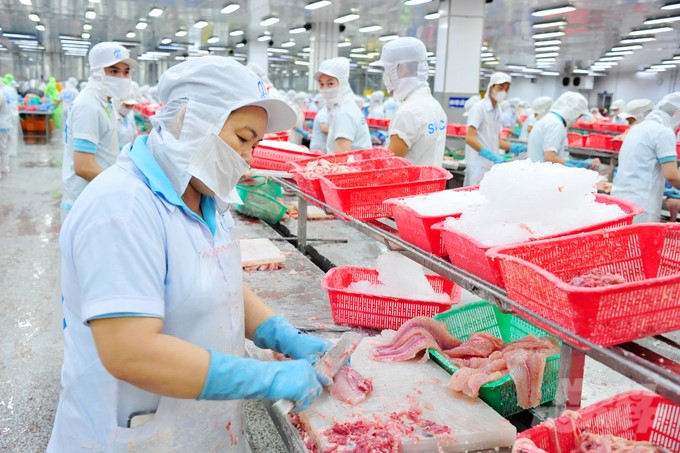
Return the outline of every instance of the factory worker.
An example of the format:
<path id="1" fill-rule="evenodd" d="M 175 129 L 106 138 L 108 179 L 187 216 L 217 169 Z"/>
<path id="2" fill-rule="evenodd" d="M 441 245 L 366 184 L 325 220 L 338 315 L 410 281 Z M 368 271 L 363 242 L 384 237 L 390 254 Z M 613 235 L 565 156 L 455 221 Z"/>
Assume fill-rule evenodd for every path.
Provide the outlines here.
<path id="1" fill-rule="evenodd" d="M 510 104 L 509 100 L 505 100 L 499 104 L 500 109 L 501 113 L 501 123 L 504 128 L 509 128 L 513 126 L 512 121 L 512 113 L 510 109 Z"/>
<path id="2" fill-rule="evenodd" d="M 634 223 L 659 221 L 665 181 L 669 182 L 674 188 L 680 188 L 680 172 L 677 165 L 675 131 L 680 125 L 680 91 L 667 95 L 656 104 L 653 110 L 642 122 L 631 129 L 625 139 L 620 150 L 618 170 L 613 181 L 612 195 L 629 201 L 643 208 L 644 212 L 634 219 Z"/>
<path id="3" fill-rule="evenodd" d="M 519 140 L 526 142 L 530 133 L 536 122 L 548 113 L 553 103 L 552 97 L 542 96 L 535 99 L 532 104 L 530 113 L 524 123 L 519 138 Z"/>
<path id="4" fill-rule="evenodd" d="M 432 96 L 428 82 L 427 48 L 419 39 L 411 37 L 403 37 L 391 41 L 383 46 L 380 62 L 384 67 L 383 80 L 388 92 L 396 101 L 405 101 L 397 110 L 390 122 L 388 131 L 389 149 L 396 155 L 404 158 L 416 165 L 426 165 L 441 166 L 445 149 L 447 117 L 441 106 Z"/>
<path id="5" fill-rule="evenodd" d="M 618 117 L 627 121 L 630 126 L 641 123 L 648 114 L 652 111 L 654 104 L 650 99 L 634 99 L 627 103 Z"/>
<path id="6" fill-rule="evenodd" d="M 135 96 L 133 94 L 122 100 L 114 98 L 113 103 L 117 116 L 118 142 L 120 150 L 129 143 L 133 142 L 139 133 L 135 122 L 134 109 L 138 102 Z"/>
<path id="7" fill-rule="evenodd" d="M 65 347 L 61 395 L 47 452 L 248 452 L 241 399 L 292 399 L 299 410 L 308 407 L 329 381 L 315 371 L 312 363 L 329 348 L 329 341 L 301 333 L 280 316 L 276 316 L 243 282 L 238 238 L 232 237 L 233 221 L 228 210 L 238 179 L 247 171 L 252 151 L 265 134 L 289 129 L 295 123 L 295 114 L 285 102 L 269 98 L 263 81 L 233 58 L 206 56 L 170 67 L 160 78 L 157 92 L 163 106 L 152 119 L 151 135 L 138 137 L 133 145 L 125 147 L 117 161 L 84 190 L 67 217 L 60 235 L 65 323 Z M 287 361 L 261 361 L 245 358 L 244 338 L 252 338 L 256 346 L 271 349 L 293 358 Z"/>
<path id="8" fill-rule="evenodd" d="M 570 159 L 566 149 L 568 128 L 582 115 L 587 112 L 587 100 L 581 94 L 574 92 L 565 92 L 553 103 L 548 114 L 539 120 L 533 128 L 528 140 L 528 158 L 534 162 L 550 162 L 562 164 L 568 167 L 591 168 L 595 169 L 600 163 L 599 159 L 592 159 L 581 161 Z"/>
<path id="9" fill-rule="evenodd" d="M 57 86 L 56 77 L 50 77 L 44 91 L 45 95 L 49 101 L 53 108 L 53 112 L 51 117 L 53 122 L 54 127 L 56 131 L 60 131 L 62 126 L 61 124 L 62 114 L 61 96 Z"/>
<path id="10" fill-rule="evenodd" d="M 627 121 L 623 119 L 618 116 L 623 109 L 625 105 L 625 101 L 622 99 L 617 99 L 611 104 L 610 111 L 610 118 L 613 123 L 618 124 L 627 124 Z"/>
<path id="11" fill-rule="evenodd" d="M 23 144 L 23 135 L 18 108 L 19 99 L 19 95 L 17 91 L 17 84 L 12 74 L 6 73 L 0 84 L 0 92 L 4 93 L 5 101 L 11 109 L 9 109 L 13 119 L 9 137 L 8 148 L 10 156 L 16 156 L 20 145 Z M 9 167 L 5 170 L 9 171 Z"/>
<path id="12" fill-rule="evenodd" d="M 369 97 L 368 116 L 369 118 L 384 119 L 385 117 L 384 106 L 384 102 L 385 96 L 383 91 L 374 91 Z"/>
<path id="13" fill-rule="evenodd" d="M 65 82 L 64 89 L 60 92 L 62 105 L 62 123 L 66 129 L 68 115 L 68 111 L 71 105 L 75 99 L 79 92 L 77 87 L 78 83 L 77 79 L 73 77 L 69 77 Z"/>
<path id="14" fill-rule="evenodd" d="M 484 98 L 472 107 L 468 115 L 467 126 L 465 155 L 466 165 L 464 186 L 471 186 L 478 185 L 486 172 L 496 163 L 501 163 L 506 160 L 498 154 L 500 150 L 507 150 L 515 154 L 520 154 L 526 151 L 526 145 L 519 143 L 511 143 L 500 138 L 500 133 L 502 129 L 499 104 L 506 100 L 511 84 L 511 78 L 508 74 L 501 72 L 496 72 L 491 75 L 489 84 Z"/>
<path id="15" fill-rule="evenodd" d="M 138 64 L 131 58 L 126 48 L 113 42 L 102 42 L 91 48 L 88 55 L 90 74 L 86 88 L 81 91 L 71 106 L 68 118 L 66 142 L 63 156 L 62 179 L 64 186 L 61 207 L 67 213 L 86 185 L 104 170 L 114 164 L 119 152 L 117 129 L 117 116 L 111 102 L 112 98 L 126 98 L 130 89 L 130 73 Z"/>
<path id="16" fill-rule="evenodd" d="M 384 104 L 385 119 L 390 119 L 394 117 L 394 115 L 398 109 L 399 105 L 399 104 L 392 96 L 388 96 L 385 101 Z"/>
<path id="17" fill-rule="evenodd" d="M 296 115 L 296 123 L 290 132 L 288 142 L 300 145 L 303 144 L 303 141 L 308 140 L 309 133 L 303 129 L 305 121 L 304 114 L 304 109 L 306 105 L 307 97 L 306 93 L 302 92 L 296 92 L 293 90 L 289 90 L 288 94 L 289 98 L 288 100 L 289 104 L 293 109 Z M 292 95 L 292 101 L 290 98 Z"/>
<path id="18" fill-rule="evenodd" d="M 324 97 L 326 107 L 328 111 L 328 123 L 327 154 L 337 154 L 362 149 L 372 148 L 370 133 L 364 116 L 357 105 L 354 94 L 349 84 L 349 76 L 350 68 L 348 59 L 343 57 L 336 57 L 322 62 L 318 70 L 314 75 L 314 79 L 318 82 L 320 92 Z"/>
<path id="19" fill-rule="evenodd" d="M 469 113 L 472 108 L 477 102 L 481 101 L 481 96 L 477 95 L 474 95 L 469 98 L 468 98 L 464 104 L 464 110 L 463 117 L 468 117 Z"/>
<path id="20" fill-rule="evenodd" d="M 4 173 L 8 173 L 10 170 L 9 157 L 10 159 L 9 151 L 10 133 L 11 135 L 14 120 L 10 105 L 7 101 L 4 92 L 0 90 L 0 179 Z"/>
<path id="21" fill-rule="evenodd" d="M 309 110 L 311 111 L 318 112 L 324 105 L 323 95 L 321 93 L 317 93 L 317 94 L 313 96 L 310 103 L 309 104 Z"/>
<path id="22" fill-rule="evenodd" d="M 310 150 L 318 150 L 325 154 L 327 153 L 326 144 L 328 135 L 328 111 L 325 105 L 323 97 L 319 92 L 314 98 L 314 102 L 319 109 L 314 117 L 312 125 L 312 129 L 309 146 Z"/>

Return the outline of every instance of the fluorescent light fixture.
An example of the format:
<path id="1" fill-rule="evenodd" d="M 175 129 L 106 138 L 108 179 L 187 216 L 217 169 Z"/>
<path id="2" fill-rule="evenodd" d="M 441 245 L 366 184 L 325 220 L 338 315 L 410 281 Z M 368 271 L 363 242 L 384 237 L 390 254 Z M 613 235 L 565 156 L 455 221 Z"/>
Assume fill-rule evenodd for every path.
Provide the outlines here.
<path id="1" fill-rule="evenodd" d="M 536 56 L 538 58 L 544 58 L 555 57 L 559 56 L 559 52 L 545 52 L 547 53 L 542 53 Z"/>
<path id="2" fill-rule="evenodd" d="M 560 37 L 565 35 L 565 33 L 560 31 L 557 31 L 553 32 L 539 33 L 533 35 L 533 39 L 540 39 L 551 38 Z"/>
<path id="3" fill-rule="evenodd" d="M 537 41 L 533 44 L 537 47 L 541 46 L 545 46 L 560 45 L 562 40 L 556 39 L 552 40 Z"/>
<path id="4" fill-rule="evenodd" d="M 669 60 L 664 60 L 660 63 L 664 64 L 679 65 L 680 65 L 680 60 L 677 60 L 671 59 Z"/>
<path id="5" fill-rule="evenodd" d="M 207 43 L 212 44 L 216 43 L 221 39 L 218 37 L 213 35 L 207 39 Z"/>
<path id="6" fill-rule="evenodd" d="M 620 46 L 612 47 L 611 52 L 628 51 L 643 49 L 641 45 L 631 45 L 629 46 Z"/>
<path id="7" fill-rule="evenodd" d="M 20 3 L 24 5 L 28 5 L 27 6 L 31 5 L 31 0 L 20 0 Z"/>
<path id="8" fill-rule="evenodd" d="M 347 47 L 348 47 L 352 45 L 350 41 L 342 41 L 344 42 L 339 42 L 337 46 L 340 48 Z"/>
<path id="9" fill-rule="evenodd" d="M 351 51 L 353 53 L 363 53 L 367 50 L 363 47 L 352 48 Z"/>
<path id="10" fill-rule="evenodd" d="M 662 10 L 669 10 L 680 9 L 680 2 L 670 2 L 672 3 L 668 3 L 661 7 Z"/>
<path id="11" fill-rule="evenodd" d="M 175 34 L 175 36 L 180 37 L 184 37 L 188 34 L 186 30 L 183 29 L 179 29 Z"/>
<path id="12" fill-rule="evenodd" d="M 201 29 L 207 26 L 208 24 L 208 22 L 204 20 L 200 19 L 202 20 L 198 20 L 193 26 L 194 28 Z"/>
<path id="13" fill-rule="evenodd" d="M 556 62 L 556 58 L 551 57 L 547 58 L 538 58 L 538 56 L 535 60 L 537 64 L 542 63 L 551 62 Z"/>
<path id="14" fill-rule="evenodd" d="M 275 53 L 287 53 L 289 52 L 288 49 L 282 48 L 269 47 L 267 50 L 270 52 Z"/>
<path id="15" fill-rule="evenodd" d="M 669 16 L 665 17 L 655 18 L 645 20 L 643 23 L 645 25 L 655 25 L 680 21 L 680 16 Z"/>
<path id="16" fill-rule="evenodd" d="M 304 66 L 309 66 L 309 62 L 300 60 L 296 60 L 295 59 L 294 64 Z"/>
<path id="17" fill-rule="evenodd" d="M 649 36 L 642 36 L 640 37 L 630 38 L 626 38 L 621 40 L 621 44 L 629 44 L 647 42 L 655 41 L 656 39 L 655 37 Z"/>
<path id="18" fill-rule="evenodd" d="M 484 64 L 487 65 L 496 65 L 500 64 L 500 62 L 496 60 L 492 61 L 485 61 Z"/>
<path id="19" fill-rule="evenodd" d="M 554 27 L 566 26 L 567 22 L 563 20 L 559 20 L 561 21 L 556 21 L 537 23 L 532 24 L 532 28 L 538 29 Z"/>
<path id="20" fill-rule="evenodd" d="M 435 20 L 440 18 L 440 14 L 437 10 L 436 12 L 432 12 L 425 15 L 424 18 L 424 19 L 429 20 Z"/>
<path id="21" fill-rule="evenodd" d="M 38 14 L 34 13 L 30 13 L 28 16 L 29 19 L 34 22 L 40 22 L 40 18 L 39 18 Z"/>
<path id="22" fill-rule="evenodd" d="M 508 64 L 507 63 L 506 68 L 513 70 L 522 70 L 526 68 L 526 66 L 522 65 Z"/>
<path id="23" fill-rule="evenodd" d="M 207 50 L 212 51 L 227 51 L 228 49 L 227 47 L 223 46 L 211 46 L 207 48 L 209 49 Z"/>
<path id="24" fill-rule="evenodd" d="M 433 0 L 407 0 L 403 3 L 408 6 L 412 6 L 427 3 Z"/>
<path id="25" fill-rule="evenodd" d="M 482 52 L 480 55 L 481 58 L 492 57 L 494 56 L 493 52 Z"/>
<path id="26" fill-rule="evenodd" d="M 589 72 L 588 74 L 589 76 L 593 76 L 597 77 L 606 76 L 606 74 L 605 73 Z"/>
<path id="27" fill-rule="evenodd" d="M 399 38 L 399 35 L 395 35 L 393 34 L 391 35 L 384 35 L 380 37 L 379 36 L 379 40 L 384 42 L 386 41 L 390 41 Z"/>
<path id="28" fill-rule="evenodd" d="M 89 0 L 90 4 L 91 3 L 99 4 L 101 0 Z"/>
<path id="29" fill-rule="evenodd" d="M 330 5 L 332 2 L 328 0 L 319 0 L 317 1 L 313 1 L 305 5 L 304 9 L 309 10 L 314 10 Z"/>
<path id="30" fill-rule="evenodd" d="M 610 56 L 606 57 L 602 57 L 599 61 L 605 62 L 618 61 L 622 60 L 625 58 L 622 56 Z"/>
<path id="31" fill-rule="evenodd" d="M 550 76 L 559 76 L 560 74 L 559 72 L 553 71 L 543 71 L 542 70 L 541 75 Z"/>
<path id="32" fill-rule="evenodd" d="M 342 16 L 337 17 L 334 21 L 334 23 L 336 23 L 340 24 L 352 21 L 357 19 L 360 18 L 360 15 L 351 12 Z"/>
<path id="33" fill-rule="evenodd" d="M 671 64 L 654 64 L 656 65 L 651 65 L 650 68 L 655 69 L 661 69 L 659 68 L 667 69 L 671 69 L 675 68 L 675 65 Z"/>
<path id="34" fill-rule="evenodd" d="M 522 69 L 522 72 L 529 73 L 542 73 L 543 71 L 544 70 L 533 68 L 526 68 Z"/>
<path id="35" fill-rule="evenodd" d="M 481 58 L 481 61 L 485 62 L 486 61 L 493 61 L 497 60 L 497 58 L 493 56 L 489 56 L 491 57 L 485 57 Z"/>
<path id="36" fill-rule="evenodd" d="M 659 33 L 673 31 L 672 27 L 665 26 L 667 27 L 661 27 L 642 29 L 634 30 L 629 33 L 630 36 L 637 36 L 642 35 Z"/>
<path id="37" fill-rule="evenodd" d="M 25 34 L 17 33 L 12 33 L 6 32 L 1 36 L 3 36 L 10 39 L 26 39 L 37 40 L 37 37 L 34 35 Z"/>
<path id="38" fill-rule="evenodd" d="M 148 24 L 146 21 L 139 21 L 136 25 L 136 29 L 141 30 L 143 30 L 147 28 Z"/>
<path id="39" fill-rule="evenodd" d="M 281 47 L 286 48 L 292 47 L 296 45 L 295 41 L 291 41 L 293 40 L 289 41 L 288 41 L 281 44 Z"/>
<path id="40" fill-rule="evenodd" d="M 85 14 L 85 16 L 87 19 L 94 20 L 96 17 L 96 12 L 93 10 L 87 10 Z"/>
<path id="41" fill-rule="evenodd" d="M 232 31 L 228 34 L 231 36 L 240 36 L 244 34 L 245 32 L 243 30 L 237 29 Z"/>
<path id="42" fill-rule="evenodd" d="M 363 54 L 358 54 L 350 53 L 350 57 L 355 58 L 366 59 L 371 58 L 367 55 Z"/>
<path id="43" fill-rule="evenodd" d="M 674 60 L 680 60 L 680 55 L 675 55 L 671 58 Z"/>
<path id="44" fill-rule="evenodd" d="M 160 41 L 162 45 L 163 44 L 169 44 L 173 41 L 172 40 L 171 38 L 164 38 Z"/>
<path id="45" fill-rule="evenodd" d="M 633 51 L 611 51 L 606 53 L 606 56 L 619 56 L 633 54 Z"/>
<path id="46" fill-rule="evenodd" d="M 86 22 L 83 26 L 83 29 L 87 31 L 92 30 L 93 26 L 91 24 L 87 23 Z"/>
<path id="47" fill-rule="evenodd" d="M 256 39 L 260 42 L 268 41 L 271 40 L 271 35 L 268 35 L 264 34 L 266 35 L 261 35 Z"/>
<path id="48" fill-rule="evenodd" d="M 236 48 L 241 48 L 245 47 L 245 43 L 244 42 L 240 42 L 235 45 Z"/>
<path id="49" fill-rule="evenodd" d="M 368 32 L 378 31 L 382 29 L 382 26 L 375 24 L 377 25 L 372 25 L 366 26 L 359 28 L 359 32 L 367 33 Z"/>
<path id="50" fill-rule="evenodd" d="M 575 69 L 571 72 L 575 74 L 588 74 L 589 72 L 588 70 L 580 69 Z"/>
<path id="51" fill-rule="evenodd" d="M 544 47 L 539 47 L 535 49 L 535 52 L 551 52 L 558 51 L 560 50 L 560 46 L 548 46 Z"/>
<path id="52" fill-rule="evenodd" d="M 298 26 L 300 27 L 291 28 L 289 31 L 290 34 L 298 34 L 306 32 L 308 30 L 303 26 Z"/>
<path id="53" fill-rule="evenodd" d="M 127 38 L 134 38 L 136 35 L 137 34 L 133 31 L 129 31 L 126 35 Z"/>
<path id="54" fill-rule="evenodd" d="M 153 7 L 148 14 L 149 16 L 154 17 L 158 17 L 162 15 L 164 11 L 163 10 L 163 9 L 157 7 Z"/>
<path id="55" fill-rule="evenodd" d="M 36 30 L 41 31 L 45 31 L 46 28 L 45 25 L 41 24 L 38 24 L 35 26 Z"/>
<path id="56" fill-rule="evenodd" d="M 236 3 L 228 3 L 219 11 L 223 14 L 229 14 L 233 12 L 234 12 L 240 8 L 240 4 Z"/>
<path id="57" fill-rule="evenodd" d="M 271 15 L 262 19 L 260 23 L 261 26 L 269 26 L 278 23 L 280 19 L 275 16 Z"/>
<path id="58" fill-rule="evenodd" d="M 90 33 L 85 32 L 81 34 L 81 37 L 84 39 L 89 39 L 90 37 Z"/>
<path id="59" fill-rule="evenodd" d="M 301 52 L 306 53 L 310 52 L 311 50 L 311 48 L 309 47 L 304 47 L 301 51 Z"/>
<path id="60" fill-rule="evenodd" d="M 569 13 L 577 9 L 571 5 L 567 4 L 568 5 L 564 5 L 550 8 L 541 10 L 537 10 L 532 13 L 532 16 L 537 17 L 544 17 L 558 14 Z"/>

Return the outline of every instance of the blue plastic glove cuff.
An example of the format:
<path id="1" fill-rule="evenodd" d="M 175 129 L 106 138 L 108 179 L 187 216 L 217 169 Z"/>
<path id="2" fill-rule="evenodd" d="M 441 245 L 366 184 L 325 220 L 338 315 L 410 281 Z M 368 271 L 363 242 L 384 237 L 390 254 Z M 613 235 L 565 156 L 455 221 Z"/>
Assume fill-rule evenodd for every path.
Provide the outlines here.
<path id="1" fill-rule="evenodd" d="M 518 155 L 522 154 L 526 152 L 527 152 L 527 145 L 522 143 L 511 143 L 509 150 L 511 154 Z"/>
<path id="2" fill-rule="evenodd" d="M 496 164 L 505 162 L 504 158 L 492 152 L 492 151 L 485 147 L 484 147 L 478 152 L 481 157 L 486 159 Z"/>
<path id="3" fill-rule="evenodd" d="M 283 316 L 273 316 L 266 320 L 256 329 L 253 340 L 256 346 L 267 349 L 271 349 L 277 352 L 282 353 L 294 359 L 307 359 L 313 363 L 333 345 L 329 341 L 312 335 L 304 334 L 294 327 Z"/>
<path id="4" fill-rule="evenodd" d="M 592 163 L 592 159 L 588 159 L 588 160 L 581 161 L 575 160 L 568 160 L 564 163 L 567 167 L 576 168 L 589 168 Z"/>

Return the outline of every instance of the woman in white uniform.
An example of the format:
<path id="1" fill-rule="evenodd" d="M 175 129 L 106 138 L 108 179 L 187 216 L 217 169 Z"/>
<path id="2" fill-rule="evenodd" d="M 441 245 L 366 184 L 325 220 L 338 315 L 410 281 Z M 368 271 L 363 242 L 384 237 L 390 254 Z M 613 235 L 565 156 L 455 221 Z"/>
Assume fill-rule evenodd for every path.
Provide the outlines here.
<path id="1" fill-rule="evenodd" d="M 117 125 L 118 129 L 118 137 L 119 149 L 121 149 L 129 143 L 133 142 L 136 137 L 139 133 L 135 122 L 134 111 L 134 106 L 138 104 L 137 99 L 132 95 L 124 100 L 114 100 L 113 104 L 117 113 L 117 117 L 118 121 Z"/>
<path id="2" fill-rule="evenodd" d="M 552 97 L 542 96 L 535 99 L 532 104 L 530 113 L 524 123 L 520 135 L 519 140 L 526 142 L 528 139 L 530 133 L 537 121 L 548 113 L 553 103 Z"/>
<path id="3" fill-rule="evenodd" d="M 680 188 L 680 171 L 678 171 L 675 135 L 674 131 L 680 126 L 680 92 L 675 92 L 664 97 L 641 123 L 630 129 L 619 152 L 619 166 L 613 182 L 612 195 L 634 203 L 644 209 L 643 213 L 635 217 L 634 222 L 659 222 L 665 182 L 668 181 L 674 188 Z"/>
<path id="4" fill-rule="evenodd" d="M 411 37 L 402 37 L 389 42 L 383 47 L 380 62 L 384 68 L 383 80 L 388 93 L 398 101 L 404 101 L 391 119 L 388 131 L 389 149 L 397 156 L 403 157 L 415 165 L 441 166 L 445 150 L 447 119 L 446 113 L 432 95 L 428 83 L 428 71 L 426 47 L 419 39 Z"/>
<path id="5" fill-rule="evenodd" d="M 276 400 L 282 398 L 294 400 L 300 409 L 309 406 L 329 381 L 315 372 L 312 362 L 328 349 L 329 341 L 301 333 L 269 309 L 243 282 L 238 240 L 230 236 L 234 224 L 227 208 L 235 196 L 234 187 L 252 159 L 251 151 L 266 133 L 290 129 L 296 120 L 294 112 L 285 102 L 269 98 L 265 85 L 255 74 L 233 59 L 213 55 L 175 65 L 161 76 L 157 94 L 164 105 L 152 119 L 153 130 L 124 149 L 116 162 L 85 188 L 66 219 L 60 235 L 65 324 L 64 339 L 65 347 L 61 395 L 47 452 L 249 452 L 240 400 L 244 398 Z M 258 347 L 273 349 L 295 360 L 266 362 L 244 358 L 244 338 L 252 338 Z"/>
<path id="6" fill-rule="evenodd" d="M 318 82 L 320 93 L 324 96 L 326 108 L 328 109 L 328 125 L 327 154 L 337 154 L 362 149 L 368 149 L 372 147 L 370 133 L 364 116 L 355 101 L 355 96 L 349 84 L 349 76 L 350 68 L 348 58 L 338 57 L 323 61 L 313 78 Z"/>

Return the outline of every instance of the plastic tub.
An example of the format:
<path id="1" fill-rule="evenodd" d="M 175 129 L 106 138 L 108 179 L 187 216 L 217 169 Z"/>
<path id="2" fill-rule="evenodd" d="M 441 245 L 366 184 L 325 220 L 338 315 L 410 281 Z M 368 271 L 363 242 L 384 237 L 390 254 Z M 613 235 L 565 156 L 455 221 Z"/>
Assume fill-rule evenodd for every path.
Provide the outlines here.
<path id="1" fill-rule="evenodd" d="M 244 204 L 234 206 L 237 211 L 247 216 L 258 218 L 272 224 L 278 223 L 285 214 L 287 210 L 286 206 L 279 202 L 274 198 L 266 193 L 241 184 L 237 184 L 236 189 Z"/>
<path id="2" fill-rule="evenodd" d="M 580 147 L 584 147 L 587 136 L 585 135 L 580 134 L 576 133 L 569 133 L 567 134 L 568 138 L 568 144 L 569 146 Z"/>

